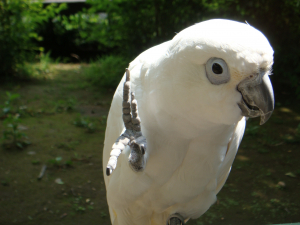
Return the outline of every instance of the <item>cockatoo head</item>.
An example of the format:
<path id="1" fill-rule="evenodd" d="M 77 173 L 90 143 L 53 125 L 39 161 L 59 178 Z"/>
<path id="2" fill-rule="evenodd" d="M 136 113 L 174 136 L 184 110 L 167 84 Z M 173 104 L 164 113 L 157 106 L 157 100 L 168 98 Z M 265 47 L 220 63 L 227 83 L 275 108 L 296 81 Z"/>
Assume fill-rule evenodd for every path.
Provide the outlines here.
<path id="1" fill-rule="evenodd" d="M 273 50 L 265 36 L 259 31 L 247 24 L 228 20 L 217 19 L 203 22 L 190 27 L 182 31 L 175 36 L 171 42 L 165 60 L 168 70 L 168 76 L 172 76 L 171 81 L 173 88 L 169 94 L 173 96 L 175 107 L 170 106 L 170 110 L 177 111 L 174 113 L 182 113 L 182 116 L 187 115 L 194 120 L 204 120 L 215 123 L 230 124 L 235 123 L 240 120 L 242 116 L 251 117 L 261 116 L 261 124 L 265 123 L 270 116 L 274 108 L 274 99 L 272 86 L 269 78 L 273 61 Z"/>

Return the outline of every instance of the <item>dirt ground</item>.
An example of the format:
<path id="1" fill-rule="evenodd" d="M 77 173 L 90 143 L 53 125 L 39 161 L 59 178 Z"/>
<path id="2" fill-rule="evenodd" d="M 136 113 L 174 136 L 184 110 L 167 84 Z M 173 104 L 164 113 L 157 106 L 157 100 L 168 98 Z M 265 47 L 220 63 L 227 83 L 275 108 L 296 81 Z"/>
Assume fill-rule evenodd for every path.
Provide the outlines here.
<path id="1" fill-rule="evenodd" d="M 17 85 L 0 86 L 0 105 L 6 101 L 6 91 L 20 94 L 20 98 L 14 103 L 13 107 L 18 107 L 21 120 L 19 127 L 21 132 L 26 133 L 31 144 L 23 149 L 14 148 L 7 143 L 0 151 L 0 225 L 7 225 L 13 224 L 66 225 L 71 224 L 110 225 L 110 220 L 106 200 L 106 193 L 103 179 L 102 162 L 102 152 L 106 118 L 114 90 L 101 90 L 92 88 L 83 81 L 80 65 L 56 65 L 51 73 L 41 80 Z M 300 151 L 299 146 L 300 140 L 297 136 L 297 128 L 300 123 L 300 107 L 289 100 L 290 96 L 283 92 L 276 92 L 277 98 L 276 108 L 270 120 L 264 126 L 259 126 L 259 121 L 255 119 L 250 119 L 247 124 L 247 129 L 227 182 L 218 195 L 218 200 L 207 213 L 197 220 L 191 220 L 186 224 L 193 225 L 220 224 L 225 225 L 272 224 L 300 222 Z M 47 168 L 41 180 L 37 179 L 44 164 Z M 2 118 L 0 125 L 1 131 L 5 129 Z"/>

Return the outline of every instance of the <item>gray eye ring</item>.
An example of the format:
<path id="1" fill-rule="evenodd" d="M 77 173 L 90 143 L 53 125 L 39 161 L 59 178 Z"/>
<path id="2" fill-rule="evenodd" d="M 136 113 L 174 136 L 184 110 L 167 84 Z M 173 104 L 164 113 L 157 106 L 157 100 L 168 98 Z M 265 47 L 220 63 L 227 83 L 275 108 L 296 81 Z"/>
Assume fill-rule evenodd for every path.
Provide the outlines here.
<path id="1" fill-rule="evenodd" d="M 206 75 L 208 79 L 212 84 L 217 85 L 223 84 L 228 82 L 230 79 L 230 75 L 229 73 L 227 64 L 223 59 L 213 57 L 215 58 L 210 58 L 207 62 L 205 66 L 206 71 Z"/>

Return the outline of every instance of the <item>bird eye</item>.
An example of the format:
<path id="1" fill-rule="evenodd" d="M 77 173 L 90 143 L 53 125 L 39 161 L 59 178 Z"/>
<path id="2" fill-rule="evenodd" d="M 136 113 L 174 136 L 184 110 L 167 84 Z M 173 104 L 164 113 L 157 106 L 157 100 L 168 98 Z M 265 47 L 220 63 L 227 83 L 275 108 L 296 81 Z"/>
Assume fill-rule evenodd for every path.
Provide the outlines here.
<path id="1" fill-rule="evenodd" d="M 212 65 L 212 71 L 216 74 L 222 74 L 223 70 L 221 66 L 219 65 L 221 64 L 215 63 Z"/>
<path id="2" fill-rule="evenodd" d="M 227 83 L 230 79 L 230 75 L 228 69 L 227 64 L 223 59 L 217 58 L 210 58 L 207 62 L 205 66 L 206 69 L 206 73 L 207 77 L 211 83 L 217 85 Z"/>

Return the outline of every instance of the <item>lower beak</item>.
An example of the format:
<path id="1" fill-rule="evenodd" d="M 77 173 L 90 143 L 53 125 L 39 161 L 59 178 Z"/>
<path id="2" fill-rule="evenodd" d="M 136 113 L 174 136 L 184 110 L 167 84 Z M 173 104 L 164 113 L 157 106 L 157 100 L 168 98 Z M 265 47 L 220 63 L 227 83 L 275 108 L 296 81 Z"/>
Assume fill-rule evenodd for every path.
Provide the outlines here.
<path id="1" fill-rule="evenodd" d="M 241 93 L 242 97 L 241 101 L 238 104 L 242 111 L 242 115 L 247 117 L 251 117 L 251 118 L 260 116 L 261 117 L 260 121 L 260 125 L 264 124 L 270 117 L 274 109 L 274 95 L 272 85 L 269 78 L 268 74 L 260 74 L 253 77 L 249 77 L 240 82 L 237 87 L 237 90 Z"/>

